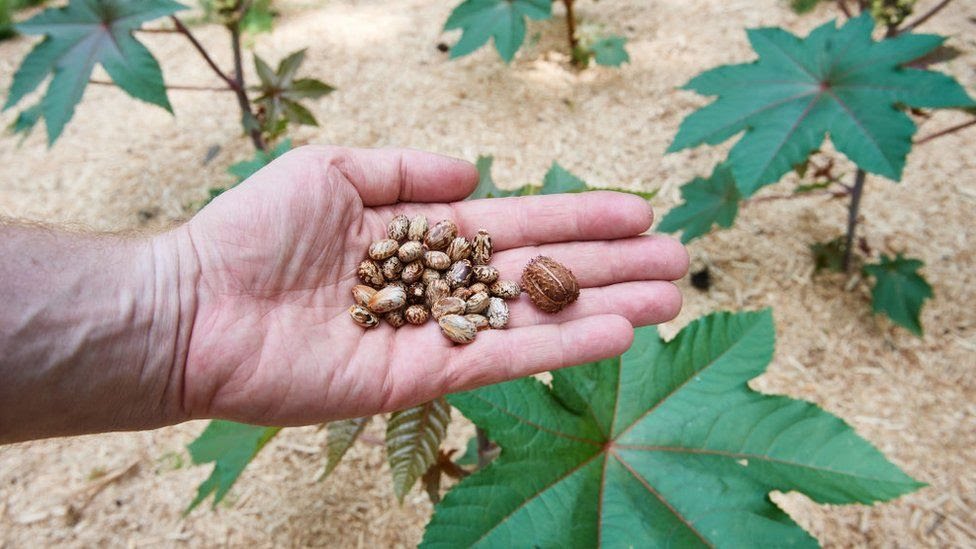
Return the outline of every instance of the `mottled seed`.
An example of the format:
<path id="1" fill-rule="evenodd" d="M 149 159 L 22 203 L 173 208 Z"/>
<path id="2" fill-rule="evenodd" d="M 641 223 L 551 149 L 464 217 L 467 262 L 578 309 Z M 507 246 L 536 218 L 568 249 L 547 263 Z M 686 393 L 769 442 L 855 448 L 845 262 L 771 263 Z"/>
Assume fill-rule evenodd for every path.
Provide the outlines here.
<path id="1" fill-rule="evenodd" d="M 472 273 L 475 280 L 478 282 L 485 284 L 492 284 L 499 278 L 499 271 L 494 267 L 487 265 L 474 265 Z"/>
<path id="2" fill-rule="evenodd" d="M 357 273 L 360 279 L 364 284 L 378 288 L 383 286 L 384 282 L 385 282 L 379 265 L 373 261 L 367 259 L 360 263 Z"/>
<path id="3" fill-rule="evenodd" d="M 442 276 L 440 272 L 434 269 L 429 268 L 425 268 L 422 274 L 421 281 L 426 284 L 429 284 L 431 281 L 440 279 Z"/>
<path id="4" fill-rule="evenodd" d="M 490 325 L 487 318 L 481 314 L 467 314 L 463 316 L 468 320 L 473 323 L 478 331 L 488 329 Z"/>
<path id="5" fill-rule="evenodd" d="M 406 322 L 404 312 L 397 310 L 386 313 L 383 317 L 386 322 L 395 329 L 403 326 Z"/>
<path id="6" fill-rule="evenodd" d="M 510 280 L 501 280 L 490 285 L 489 290 L 492 295 L 504 299 L 513 299 L 518 298 L 521 292 L 521 288 L 517 282 Z"/>
<path id="7" fill-rule="evenodd" d="M 453 263 L 469 257 L 471 252 L 471 244 L 467 239 L 461 236 L 457 236 L 449 244 L 446 252 Z"/>
<path id="8" fill-rule="evenodd" d="M 400 259 L 396 255 L 385 260 L 381 266 L 381 270 L 384 276 L 388 280 L 394 280 L 399 279 L 404 266 Z"/>
<path id="9" fill-rule="evenodd" d="M 438 279 L 427 284 L 426 295 L 428 305 L 435 303 L 441 299 L 451 295 L 451 291 L 450 287 L 446 281 L 442 279 Z"/>
<path id="10" fill-rule="evenodd" d="M 471 295 L 467 300 L 465 312 L 469 314 L 478 313 L 482 313 L 489 307 L 489 295 L 485 292 L 480 292 Z"/>
<path id="11" fill-rule="evenodd" d="M 473 293 L 469 288 L 463 287 L 458 287 L 452 291 L 451 295 L 458 298 L 466 301 Z"/>
<path id="12" fill-rule="evenodd" d="M 423 303 L 426 295 L 426 286 L 421 281 L 410 285 L 407 290 L 407 302 L 410 304 L 414 304 Z"/>
<path id="13" fill-rule="evenodd" d="M 407 307 L 404 313 L 405 319 L 408 323 L 415 325 L 420 325 L 425 323 L 430 317 L 430 311 L 423 305 L 416 304 Z"/>
<path id="14" fill-rule="evenodd" d="M 472 342 L 475 338 L 477 333 L 477 329 L 471 321 L 462 316 L 455 314 L 449 314 L 440 318 L 438 322 L 443 334 L 454 343 L 465 344 Z"/>
<path id="15" fill-rule="evenodd" d="M 472 261 L 475 265 L 486 265 L 490 262 L 492 254 L 492 240 L 490 235 L 486 230 L 482 229 L 477 232 L 477 234 L 473 240 L 471 257 Z"/>
<path id="16" fill-rule="evenodd" d="M 453 314 L 459 315 L 465 313 L 465 302 L 459 298 L 453 297 L 446 297 L 438 300 L 431 307 L 431 311 L 432 315 L 436 320 L 446 315 Z"/>
<path id="17" fill-rule="evenodd" d="M 359 325 L 365 328 L 371 328 L 377 325 L 379 321 L 378 317 L 366 308 L 360 305 L 354 305 L 349 307 L 348 311 L 353 320 Z"/>
<path id="18" fill-rule="evenodd" d="M 487 284 L 479 283 L 472 284 L 469 288 L 472 293 L 485 292 L 489 292 Z"/>
<path id="19" fill-rule="evenodd" d="M 501 298 L 495 297 L 489 298 L 489 303 L 486 314 L 491 328 L 498 329 L 504 328 L 507 324 L 509 320 L 509 307 Z"/>
<path id="20" fill-rule="evenodd" d="M 399 247 L 398 241 L 391 239 L 384 239 L 375 242 L 370 245 L 368 253 L 370 258 L 377 261 L 382 261 L 396 254 Z"/>
<path id="21" fill-rule="evenodd" d="M 409 226 L 409 220 L 405 215 L 401 214 L 394 217 L 390 222 L 388 226 L 388 238 L 398 241 L 401 241 L 407 237 Z"/>
<path id="22" fill-rule="evenodd" d="M 356 304 L 367 307 L 370 299 L 378 291 L 370 286 L 362 285 L 357 285 L 352 288 L 352 293 Z"/>
<path id="23" fill-rule="evenodd" d="M 412 241 L 407 241 L 398 248 L 398 258 L 405 264 L 421 259 L 423 252 L 423 246 L 420 242 Z"/>
<path id="24" fill-rule="evenodd" d="M 419 282 L 424 271 L 424 267 L 421 261 L 417 260 L 404 266 L 400 276 L 401 280 L 409 284 Z"/>
<path id="25" fill-rule="evenodd" d="M 406 293 L 404 289 L 396 285 L 392 285 L 384 288 L 379 291 L 370 299 L 369 308 L 372 312 L 381 314 L 393 311 L 402 308 L 406 303 Z"/>
<path id="26" fill-rule="evenodd" d="M 425 245 L 431 250 L 444 250 L 457 235 L 457 226 L 451 221 L 446 219 L 439 222 L 430 228 L 424 240 Z"/>
<path id="27" fill-rule="evenodd" d="M 408 230 L 408 239 L 412 241 L 423 241 L 428 231 L 428 220 L 424 215 L 418 214 L 411 219 Z"/>
<path id="28" fill-rule="evenodd" d="M 431 250 L 424 253 L 424 262 L 427 267 L 437 270 L 447 270 L 451 265 L 451 261 L 448 255 L 444 252 Z"/>
<path id="29" fill-rule="evenodd" d="M 460 286 L 466 286 L 471 282 L 472 266 L 470 260 L 460 260 L 451 265 L 449 271 L 445 274 L 445 278 L 453 289 Z"/>

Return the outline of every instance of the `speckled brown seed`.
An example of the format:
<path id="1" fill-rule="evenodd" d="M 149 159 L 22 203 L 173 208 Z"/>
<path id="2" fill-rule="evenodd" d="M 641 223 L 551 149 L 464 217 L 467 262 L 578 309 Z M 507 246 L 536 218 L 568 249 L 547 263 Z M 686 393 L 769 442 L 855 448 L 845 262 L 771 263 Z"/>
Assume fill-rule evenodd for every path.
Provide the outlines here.
<path id="1" fill-rule="evenodd" d="M 424 264 L 429 268 L 441 271 L 448 269 L 451 265 L 450 257 L 446 253 L 439 251 L 432 250 L 424 253 L 423 260 L 424 258 Z"/>
<path id="2" fill-rule="evenodd" d="M 360 263 L 357 273 L 360 279 L 364 284 L 378 288 L 383 286 L 385 281 L 379 265 L 374 261 L 367 259 Z"/>
<path id="3" fill-rule="evenodd" d="M 521 292 L 521 288 L 517 282 L 510 280 L 499 280 L 489 286 L 489 291 L 493 296 L 505 299 L 514 299 L 518 298 Z"/>
<path id="4" fill-rule="evenodd" d="M 408 304 L 416 304 L 423 303 L 426 296 L 426 285 L 420 282 L 418 282 L 410 285 L 407 290 L 407 300 Z"/>
<path id="5" fill-rule="evenodd" d="M 388 226 L 388 238 L 398 241 L 402 241 L 407 237 L 409 225 L 409 220 L 405 215 L 401 214 L 394 217 L 390 222 Z"/>
<path id="6" fill-rule="evenodd" d="M 424 215 L 418 214 L 411 219 L 408 230 L 408 239 L 412 241 L 423 241 L 428 231 L 428 220 Z"/>
<path id="7" fill-rule="evenodd" d="M 489 307 L 489 295 L 485 292 L 473 293 L 467 300 L 465 312 L 468 314 L 477 313 L 482 313 Z"/>
<path id="8" fill-rule="evenodd" d="M 546 256 L 538 256 L 529 262 L 524 269 L 522 275 L 522 287 L 529 296 L 532 302 L 540 309 L 549 313 L 555 313 L 560 311 L 577 299 L 580 291 L 577 279 L 567 267 Z"/>
<path id="9" fill-rule="evenodd" d="M 423 264 L 419 259 L 404 266 L 400 276 L 401 280 L 408 284 L 412 284 L 420 281 L 424 268 Z"/>
<path id="10" fill-rule="evenodd" d="M 451 295 L 451 290 L 446 280 L 438 279 L 427 284 L 426 294 L 427 304 L 429 306 L 441 299 Z"/>
<path id="11" fill-rule="evenodd" d="M 451 221 L 446 219 L 439 222 L 430 228 L 424 241 L 425 245 L 431 250 L 443 250 L 447 248 L 450 243 L 457 235 L 457 226 Z"/>
<path id="12" fill-rule="evenodd" d="M 369 308 L 372 312 L 381 314 L 393 311 L 404 307 L 406 303 L 406 293 L 403 288 L 395 285 L 391 285 L 384 288 L 379 291 L 370 299 Z"/>
<path id="13" fill-rule="evenodd" d="M 395 280 L 399 279 L 404 266 L 399 258 L 395 256 L 388 258 L 382 263 L 381 270 L 386 280 Z"/>
<path id="14" fill-rule="evenodd" d="M 487 318 L 481 314 L 467 314 L 463 316 L 473 323 L 478 331 L 484 330 L 490 328 L 490 326 Z"/>
<path id="15" fill-rule="evenodd" d="M 365 328 L 371 328 L 377 325 L 379 321 L 378 317 L 366 308 L 360 305 L 353 305 L 349 307 L 348 311 L 353 320 L 359 325 Z"/>
<path id="16" fill-rule="evenodd" d="M 473 240 L 471 258 L 473 264 L 478 265 L 486 265 L 490 262 L 492 254 L 492 240 L 490 234 L 485 230 L 481 228 L 477 233 Z"/>
<path id="17" fill-rule="evenodd" d="M 472 266 L 470 260 L 460 260 L 451 265 L 449 270 L 444 277 L 453 288 L 470 285 L 472 270 Z"/>
<path id="18" fill-rule="evenodd" d="M 399 247 L 398 241 L 391 239 L 384 239 L 372 243 L 369 248 L 368 254 L 371 259 L 378 261 L 384 260 L 396 254 Z"/>
<path id="19" fill-rule="evenodd" d="M 423 246 L 420 242 L 412 241 L 407 241 L 398 248 L 398 258 L 405 264 L 421 259 L 423 254 Z"/>
<path id="20" fill-rule="evenodd" d="M 447 297 L 437 300 L 431 307 L 432 316 L 436 319 L 438 319 L 445 315 L 453 314 L 460 315 L 465 313 L 466 302 L 456 297 Z"/>
<path id="21" fill-rule="evenodd" d="M 494 267 L 487 265 L 474 265 L 472 272 L 474 278 L 477 282 L 485 284 L 492 284 L 499 278 L 499 271 Z"/>
<path id="22" fill-rule="evenodd" d="M 447 338 L 455 343 L 462 344 L 466 344 L 472 342 L 475 338 L 477 333 L 477 329 L 471 321 L 462 316 L 455 314 L 450 314 L 442 317 L 437 321 L 443 333 Z"/>
<path id="23" fill-rule="evenodd" d="M 430 317 L 430 312 L 425 306 L 418 304 L 408 306 L 404 312 L 405 320 L 409 323 L 415 325 L 423 325 Z"/>
<path id="24" fill-rule="evenodd" d="M 508 306 L 502 299 L 495 297 L 489 298 L 489 303 L 486 315 L 492 329 L 503 329 L 508 323 L 510 314 Z"/>
<path id="25" fill-rule="evenodd" d="M 367 307 L 370 299 L 377 293 L 377 290 L 367 285 L 357 285 L 352 288 L 352 293 L 356 304 Z"/>
<path id="26" fill-rule="evenodd" d="M 452 240 L 447 249 L 447 253 L 453 263 L 469 257 L 471 252 L 471 244 L 467 239 L 461 236 L 457 236 Z"/>
<path id="27" fill-rule="evenodd" d="M 405 320 L 404 312 L 400 310 L 397 310 L 386 313 L 383 317 L 386 322 L 395 329 L 400 327 L 404 325 L 406 321 Z"/>

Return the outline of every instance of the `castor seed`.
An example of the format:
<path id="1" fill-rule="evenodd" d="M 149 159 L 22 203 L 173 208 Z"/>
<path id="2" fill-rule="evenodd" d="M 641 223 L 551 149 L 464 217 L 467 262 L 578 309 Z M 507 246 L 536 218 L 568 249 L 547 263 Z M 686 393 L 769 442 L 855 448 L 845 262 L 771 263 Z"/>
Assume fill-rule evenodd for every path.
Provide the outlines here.
<path id="1" fill-rule="evenodd" d="M 382 263 L 381 270 L 386 280 L 394 280 L 399 279 L 404 266 L 400 259 L 395 256 L 388 258 Z"/>
<path id="2" fill-rule="evenodd" d="M 473 293 L 467 300 L 465 312 L 468 314 L 478 313 L 482 313 L 489 307 L 489 295 L 485 292 Z"/>
<path id="3" fill-rule="evenodd" d="M 428 284 L 432 281 L 442 278 L 441 272 L 434 269 L 429 268 L 425 268 L 422 274 L 421 280 L 424 284 Z"/>
<path id="4" fill-rule="evenodd" d="M 410 220 L 408 231 L 408 239 L 411 241 L 423 241 L 427 234 L 428 230 L 428 220 L 424 215 L 418 214 Z"/>
<path id="5" fill-rule="evenodd" d="M 492 240 L 490 235 L 485 229 L 480 229 L 474 239 L 472 245 L 471 261 L 476 265 L 486 265 L 490 262 L 492 254 Z"/>
<path id="6" fill-rule="evenodd" d="M 469 257 L 471 252 L 471 245 L 469 241 L 462 236 L 457 236 L 449 244 L 446 252 L 453 263 Z"/>
<path id="7" fill-rule="evenodd" d="M 517 282 L 510 280 L 500 280 L 490 285 L 489 290 L 492 295 L 504 299 L 514 299 L 518 298 L 521 292 L 521 288 Z"/>
<path id="8" fill-rule="evenodd" d="M 443 334 L 454 343 L 465 344 L 472 342 L 475 338 L 477 333 L 477 328 L 472 322 L 464 317 L 457 314 L 449 314 L 440 318 L 438 322 Z"/>
<path id="9" fill-rule="evenodd" d="M 391 220 L 388 226 L 388 237 L 393 240 L 400 241 L 404 240 L 407 236 L 409 227 L 409 220 L 404 214 L 399 214 Z"/>
<path id="10" fill-rule="evenodd" d="M 431 250 L 443 250 L 447 248 L 450 243 L 457 235 L 457 228 L 454 222 L 445 219 L 439 222 L 430 228 L 424 240 L 425 245 Z"/>
<path id="11" fill-rule="evenodd" d="M 418 304 L 410 305 L 404 312 L 405 321 L 414 325 L 422 325 L 430 318 L 430 312 L 425 306 Z"/>
<path id="12" fill-rule="evenodd" d="M 553 313 L 558 312 L 573 302 L 578 298 L 580 289 L 577 279 L 567 267 L 548 257 L 538 256 L 529 262 L 524 269 L 522 275 L 522 286 L 534 304 L 540 309 L 546 312 Z"/>
<path id="13" fill-rule="evenodd" d="M 486 284 L 478 282 L 478 283 L 473 284 L 468 288 L 472 293 L 485 292 L 489 292 L 488 287 Z"/>
<path id="14" fill-rule="evenodd" d="M 383 287 L 384 282 L 384 278 L 379 265 L 371 260 L 367 259 L 360 263 L 357 272 L 360 279 L 364 284 L 377 288 Z"/>
<path id="15" fill-rule="evenodd" d="M 400 275 L 401 280 L 409 284 L 419 282 L 424 271 L 424 267 L 422 261 L 418 260 L 405 265 Z"/>
<path id="16" fill-rule="evenodd" d="M 481 314 L 468 314 L 464 315 L 464 319 L 465 318 L 473 323 L 478 331 L 488 329 L 490 325 L 487 318 Z"/>
<path id="17" fill-rule="evenodd" d="M 365 328 L 371 328 L 377 325 L 379 321 L 378 317 L 366 308 L 360 305 L 353 305 L 349 307 L 348 311 L 353 320 L 359 325 Z"/>
<path id="18" fill-rule="evenodd" d="M 391 285 L 380 290 L 370 299 L 368 307 L 372 312 L 381 314 L 386 313 L 402 308 L 406 303 L 406 292 L 401 286 Z"/>
<path id="19" fill-rule="evenodd" d="M 451 295 L 466 301 L 473 293 L 469 288 L 463 287 L 458 287 L 452 291 Z"/>
<path id="20" fill-rule="evenodd" d="M 398 258 L 405 264 L 421 259 L 423 254 L 423 246 L 420 242 L 412 241 L 407 241 L 398 248 Z"/>
<path id="21" fill-rule="evenodd" d="M 427 284 L 426 295 L 427 304 L 430 306 L 442 299 L 451 295 L 451 290 L 446 280 L 438 279 L 439 280 L 434 280 Z"/>
<path id="22" fill-rule="evenodd" d="M 400 310 L 396 310 L 387 313 L 383 316 L 384 320 L 391 326 L 395 329 L 403 326 L 406 322 L 404 312 Z"/>
<path id="23" fill-rule="evenodd" d="M 498 329 L 504 328 L 507 324 L 509 320 L 509 308 L 505 301 L 497 297 L 490 297 L 486 315 L 491 328 Z"/>
<path id="24" fill-rule="evenodd" d="M 444 252 L 431 250 L 424 253 L 423 257 L 425 265 L 429 268 L 440 271 L 448 269 L 451 265 L 451 261 L 448 255 Z"/>
<path id="25" fill-rule="evenodd" d="M 369 248 L 368 253 L 369 257 L 377 261 L 382 261 L 396 254 L 400 245 L 396 240 L 390 239 L 384 239 L 372 243 Z"/>
<path id="26" fill-rule="evenodd" d="M 407 290 L 407 300 L 408 304 L 416 304 L 423 303 L 426 296 L 426 286 L 421 281 L 410 285 Z"/>
<path id="27" fill-rule="evenodd" d="M 352 293 L 356 304 L 367 307 L 370 299 L 377 293 L 377 290 L 369 286 L 363 285 L 357 285 L 352 288 Z"/>
<path id="28" fill-rule="evenodd" d="M 470 285 L 472 270 L 472 263 L 468 260 L 464 259 L 454 263 L 444 277 L 453 288 Z"/>
<path id="29" fill-rule="evenodd" d="M 485 284 L 492 284 L 499 278 L 499 271 L 494 267 L 487 265 L 474 265 L 472 271 L 473 277 L 477 282 Z"/>
<path id="30" fill-rule="evenodd" d="M 435 319 L 439 319 L 445 315 L 455 314 L 458 315 L 464 314 L 466 305 L 464 300 L 454 297 L 446 297 L 438 300 L 431 306 L 431 311 L 432 315 Z"/>

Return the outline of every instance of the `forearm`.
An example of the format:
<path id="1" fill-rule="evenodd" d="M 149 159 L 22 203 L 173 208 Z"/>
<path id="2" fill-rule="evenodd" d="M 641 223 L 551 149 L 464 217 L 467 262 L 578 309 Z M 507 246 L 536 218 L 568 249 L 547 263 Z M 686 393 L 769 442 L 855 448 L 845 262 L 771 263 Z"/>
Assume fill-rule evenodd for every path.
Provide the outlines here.
<path id="1" fill-rule="evenodd" d="M 182 378 L 190 327 L 181 318 L 192 318 L 192 290 L 182 281 L 177 232 L 153 238 L 74 234 L 51 228 L 0 223 L 0 443 L 53 436 L 154 427 L 182 420 Z"/>

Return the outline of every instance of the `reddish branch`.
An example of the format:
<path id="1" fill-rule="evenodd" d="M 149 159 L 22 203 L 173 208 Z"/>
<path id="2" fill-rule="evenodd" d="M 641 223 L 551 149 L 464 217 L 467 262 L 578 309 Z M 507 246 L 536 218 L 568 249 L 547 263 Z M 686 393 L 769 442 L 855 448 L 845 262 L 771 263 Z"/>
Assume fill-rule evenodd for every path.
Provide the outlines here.
<path id="1" fill-rule="evenodd" d="M 849 207 L 846 240 L 844 251 L 843 266 L 844 270 L 850 272 L 851 260 L 853 255 L 853 251 L 860 201 L 866 179 L 866 171 L 858 169 L 856 173 L 855 182 L 850 194 L 851 200 Z"/>
<path id="2" fill-rule="evenodd" d="M 942 0 L 928 11 L 909 24 L 898 30 L 895 34 L 900 34 L 910 32 L 919 26 L 923 24 L 950 4 L 952 0 Z"/>
<path id="3" fill-rule="evenodd" d="M 937 138 L 957 132 L 972 126 L 976 125 L 976 116 L 970 120 L 945 129 L 916 140 L 914 144 L 919 145 L 928 142 Z"/>
<path id="4" fill-rule="evenodd" d="M 574 64 L 579 64 L 577 56 L 578 39 L 576 35 L 576 21 L 574 7 L 574 0 L 563 0 L 567 14 L 567 30 L 571 56 Z"/>
<path id="5" fill-rule="evenodd" d="M 837 0 L 837 5 L 843 14 L 848 18 L 852 18 L 852 14 L 845 0 Z"/>

